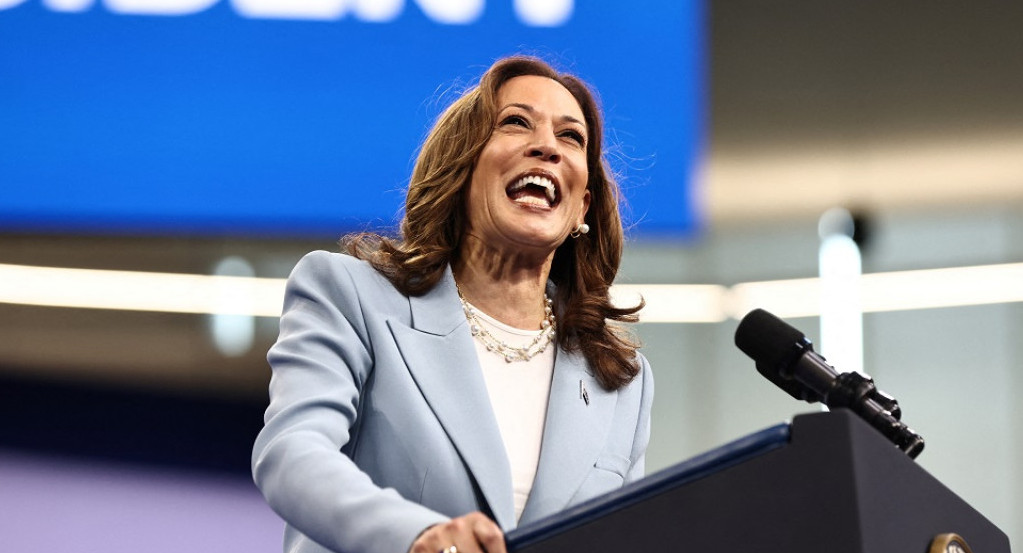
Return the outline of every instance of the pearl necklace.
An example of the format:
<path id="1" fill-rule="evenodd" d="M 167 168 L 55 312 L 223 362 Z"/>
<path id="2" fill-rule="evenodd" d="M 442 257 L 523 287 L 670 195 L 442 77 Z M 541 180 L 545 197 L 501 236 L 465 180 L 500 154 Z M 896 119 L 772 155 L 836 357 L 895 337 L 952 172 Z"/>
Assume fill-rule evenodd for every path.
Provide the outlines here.
<path id="1" fill-rule="evenodd" d="M 518 347 L 512 346 L 497 338 L 490 333 L 476 314 L 476 309 L 466 301 L 459 287 L 456 286 L 461 304 L 470 328 L 471 334 L 484 345 L 487 351 L 492 352 L 503 357 L 508 364 L 517 361 L 528 361 L 545 350 L 555 340 L 556 322 L 552 307 L 552 300 L 544 293 L 544 303 L 545 317 L 541 325 L 541 332 L 526 345 Z"/>

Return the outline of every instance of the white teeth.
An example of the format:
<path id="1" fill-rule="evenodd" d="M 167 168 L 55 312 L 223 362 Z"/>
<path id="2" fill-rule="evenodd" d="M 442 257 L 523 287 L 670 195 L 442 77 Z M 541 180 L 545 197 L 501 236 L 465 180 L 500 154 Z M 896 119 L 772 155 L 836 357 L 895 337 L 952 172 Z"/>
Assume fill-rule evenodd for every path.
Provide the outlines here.
<path id="1" fill-rule="evenodd" d="M 536 175 L 529 175 L 522 178 L 511 187 L 511 191 L 515 192 L 530 184 L 539 186 L 545 189 L 547 198 L 550 203 L 553 203 L 556 199 L 556 190 L 554 185 L 548 178 Z"/>
<path id="2" fill-rule="evenodd" d="M 550 205 L 542 199 L 535 197 L 527 195 L 513 200 L 518 203 L 523 204 L 533 205 L 539 207 L 547 207 Z"/>

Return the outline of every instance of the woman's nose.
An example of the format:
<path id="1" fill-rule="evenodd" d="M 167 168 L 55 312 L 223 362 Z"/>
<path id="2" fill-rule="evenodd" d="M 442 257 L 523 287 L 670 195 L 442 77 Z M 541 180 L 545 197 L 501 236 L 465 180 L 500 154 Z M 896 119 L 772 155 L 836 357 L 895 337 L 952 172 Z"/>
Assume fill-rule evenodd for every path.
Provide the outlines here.
<path id="1" fill-rule="evenodd" d="M 530 146 L 528 152 L 529 157 L 536 157 L 549 162 L 557 163 L 561 157 L 556 138 L 552 132 L 538 131 L 535 143 Z"/>

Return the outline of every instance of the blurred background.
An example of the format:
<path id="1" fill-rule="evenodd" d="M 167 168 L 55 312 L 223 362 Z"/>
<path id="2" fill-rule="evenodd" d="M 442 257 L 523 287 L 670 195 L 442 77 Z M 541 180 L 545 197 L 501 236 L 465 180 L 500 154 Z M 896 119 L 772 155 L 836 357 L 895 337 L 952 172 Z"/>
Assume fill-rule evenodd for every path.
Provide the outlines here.
<path id="1" fill-rule="evenodd" d="M 683 1 L 379 0 L 0 0 L 0 509 L 5 548 L 26 551 L 280 551 L 282 525 L 251 484 L 248 455 L 266 403 L 266 351 L 275 338 L 283 280 L 300 256 L 313 249 L 335 250 L 344 232 L 394 228 L 418 144 L 439 112 L 497 57 L 518 52 L 538 54 L 594 84 L 605 110 L 611 161 L 626 195 L 629 242 L 615 293 L 649 301 L 637 330 L 658 386 L 648 467 L 651 472 L 813 409 L 766 382 L 732 342 L 738 318 L 754 306 L 768 309 L 803 330 L 840 371 L 863 370 L 900 401 L 906 422 L 928 440 L 918 463 L 1020 543 L 1023 513 L 1023 371 L 1023 38 L 1023 4 L 984 0 L 965 3 Z"/>

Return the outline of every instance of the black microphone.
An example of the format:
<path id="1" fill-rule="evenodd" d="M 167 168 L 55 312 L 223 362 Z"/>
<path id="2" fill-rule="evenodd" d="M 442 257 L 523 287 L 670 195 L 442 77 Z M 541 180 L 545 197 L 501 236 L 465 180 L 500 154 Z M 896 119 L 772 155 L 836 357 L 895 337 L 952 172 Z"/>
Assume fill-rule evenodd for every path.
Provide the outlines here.
<path id="1" fill-rule="evenodd" d="M 755 309 L 743 318 L 735 333 L 735 345 L 755 361 L 758 372 L 797 399 L 811 403 L 822 402 L 830 408 L 848 408 L 860 416 L 892 441 L 913 459 L 923 450 L 924 442 L 922 438 L 900 421 L 901 411 L 896 400 L 875 387 L 873 380 L 858 373 L 839 373 L 820 355 L 813 350 L 812 342 L 801 332 L 765 310 Z"/>

